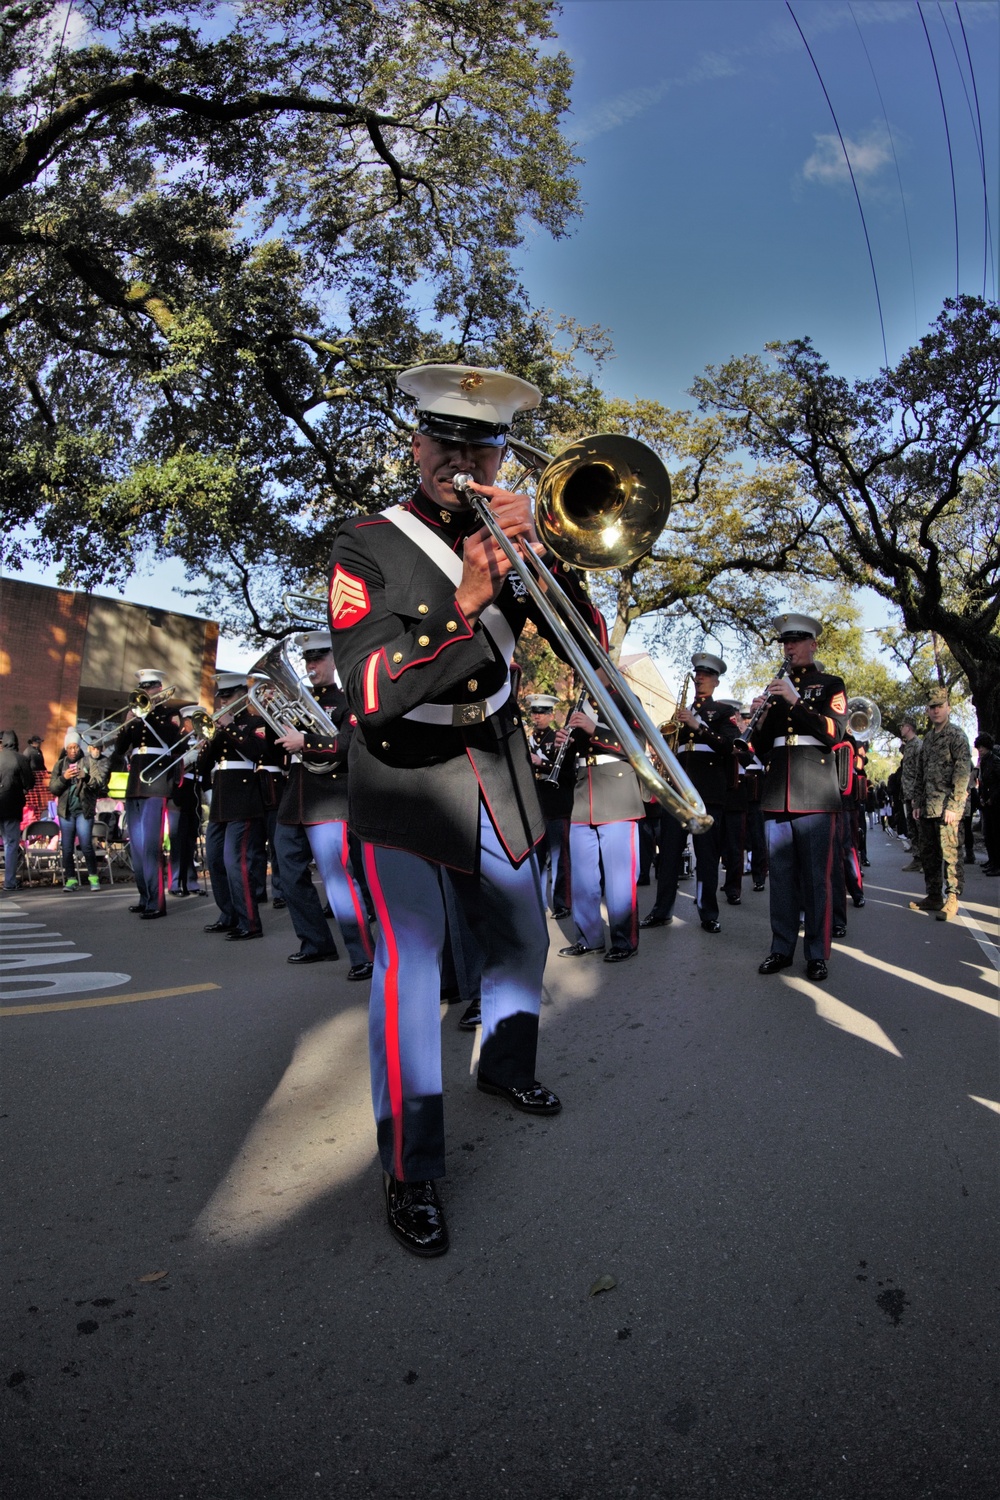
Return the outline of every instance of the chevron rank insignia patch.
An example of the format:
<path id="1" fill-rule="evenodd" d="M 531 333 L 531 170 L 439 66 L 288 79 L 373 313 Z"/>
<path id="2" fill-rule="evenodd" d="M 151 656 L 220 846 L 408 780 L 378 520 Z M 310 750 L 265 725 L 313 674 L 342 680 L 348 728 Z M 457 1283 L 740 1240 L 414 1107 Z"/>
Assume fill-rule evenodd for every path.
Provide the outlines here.
<path id="1" fill-rule="evenodd" d="M 370 600 L 365 582 L 345 571 L 339 563 L 335 566 L 330 583 L 329 600 L 331 624 L 334 629 L 344 629 L 350 627 L 370 611 Z"/>
<path id="2" fill-rule="evenodd" d="M 832 713 L 841 714 L 847 712 L 847 701 L 844 692 L 838 692 L 833 699 L 830 706 Z"/>

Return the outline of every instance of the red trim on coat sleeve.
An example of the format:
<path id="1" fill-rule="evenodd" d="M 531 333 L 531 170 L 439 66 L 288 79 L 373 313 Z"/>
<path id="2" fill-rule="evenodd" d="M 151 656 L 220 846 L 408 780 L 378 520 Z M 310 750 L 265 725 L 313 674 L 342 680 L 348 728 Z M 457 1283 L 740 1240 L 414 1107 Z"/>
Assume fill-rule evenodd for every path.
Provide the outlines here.
<path id="1" fill-rule="evenodd" d="M 406 670 L 435 660 L 438 655 L 449 646 L 459 642 L 468 641 L 474 637 L 474 631 L 469 625 L 461 611 L 456 606 L 455 613 L 460 615 L 466 627 L 466 634 L 455 633 L 446 637 L 436 649 L 429 654 L 424 656 L 404 661 L 394 673 L 386 655 L 386 671 L 393 682 L 398 681 Z"/>
<path id="2" fill-rule="evenodd" d="M 378 672 L 380 660 L 385 657 L 385 650 L 381 648 L 369 657 L 364 669 L 364 713 L 371 714 L 377 712 L 379 704 L 378 683 Z"/>

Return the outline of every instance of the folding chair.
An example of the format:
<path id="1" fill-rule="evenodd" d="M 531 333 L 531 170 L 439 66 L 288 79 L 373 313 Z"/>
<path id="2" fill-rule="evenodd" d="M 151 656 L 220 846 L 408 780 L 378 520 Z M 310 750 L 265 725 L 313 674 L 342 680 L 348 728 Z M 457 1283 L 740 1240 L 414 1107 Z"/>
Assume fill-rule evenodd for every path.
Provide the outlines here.
<path id="1" fill-rule="evenodd" d="M 50 884 L 60 883 L 62 874 L 61 837 L 60 824 L 50 819 L 39 819 L 26 826 L 22 833 L 24 858 L 29 883 L 34 883 L 47 875 Z"/>

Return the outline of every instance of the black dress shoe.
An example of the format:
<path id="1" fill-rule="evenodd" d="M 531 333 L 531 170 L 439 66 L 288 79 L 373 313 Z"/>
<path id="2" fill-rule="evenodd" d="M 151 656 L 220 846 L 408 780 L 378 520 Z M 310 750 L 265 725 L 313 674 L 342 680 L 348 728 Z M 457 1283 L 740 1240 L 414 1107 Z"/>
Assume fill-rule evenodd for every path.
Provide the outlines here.
<path id="1" fill-rule="evenodd" d="M 452 986 L 446 987 L 442 986 L 440 990 L 440 1003 L 450 1005 L 458 1002 L 462 999 L 461 992 L 457 986 Z"/>
<path id="2" fill-rule="evenodd" d="M 753 885 L 753 890 L 756 892 L 760 892 L 764 891 L 765 887 L 764 882 L 755 882 Z"/>
<path id="3" fill-rule="evenodd" d="M 228 934 L 225 941 L 238 941 L 262 938 L 263 934 L 262 929 L 251 931 L 238 928 Z"/>
<path id="4" fill-rule="evenodd" d="M 477 1088 L 485 1093 L 502 1097 L 519 1110 L 534 1115 L 552 1115 L 560 1111 L 561 1103 L 557 1096 L 537 1081 L 526 1087 L 507 1086 L 491 1082 L 479 1072 L 477 1076 Z"/>
<path id="5" fill-rule="evenodd" d="M 287 903 L 285 899 L 279 897 L 274 899 L 272 903 L 273 910 L 281 910 L 286 909 Z"/>
<path id="6" fill-rule="evenodd" d="M 364 981 L 371 978 L 373 971 L 373 962 L 368 961 L 366 962 L 352 966 L 348 971 L 346 978 L 350 981 Z"/>
<path id="7" fill-rule="evenodd" d="M 619 963 L 634 956 L 638 949 L 622 945 L 613 945 L 605 955 L 603 961 L 606 963 Z"/>
<path id="8" fill-rule="evenodd" d="M 556 920 L 563 920 L 567 918 L 571 915 L 571 909 L 567 907 L 558 907 L 553 910 L 553 918 Z"/>
<path id="9" fill-rule="evenodd" d="M 727 896 L 727 903 L 733 906 L 737 906 L 741 904 L 741 896 Z"/>
<path id="10" fill-rule="evenodd" d="M 139 914 L 143 914 L 146 909 L 142 903 L 130 905 L 127 910 L 131 913 Z"/>
<path id="11" fill-rule="evenodd" d="M 387 1217 L 390 1230 L 396 1240 L 415 1255 L 427 1258 L 438 1256 L 446 1252 L 449 1246 L 448 1234 L 441 1205 L 433 1181 L 401 1182 L 387 1174 L 383 1174 Z"/>
<path id="12" fill-rule="evenodd" d="M 330 950 L 316 953 L 299 951 L 288 956 L 286 961 L 290 964 L 309 964 L 327 961 L 335 961 L 339 959 L 339 953 L 335 948 Z"/>
<path id="13" fill-rule="evenodd" d="M 181 889 L 177 890 L 171 890 L 169 893 L 171 896 L 181 898 L 189 896 L 191 893 L 186 889 Z"/>
<path id="14" fill-rule="evenodd" d="M 214 923 L 206 925 L 203 930 L 207 933 L 232 933 L 238 930 L 236 923 L 228 923 L 221 919 Z"/>
<path id="15" fill-rule="evenodd" d="M 832 931 L 832 936 L 839 938 L 844 937 L 847 933 L 847 928 L 845 924 L 833 924 Z"/>
<path id="16" fill-rule="evenodd" d="M 165 916 L 166 912 L 154 911 L 142 911 L 140 918 L 142 920 L 151 920 L 158 919 Z"/>
<path id="17" fill-rule="evenodd" d="M 863 908 L 866 903 L 866 899 L 864 895 L 857 898 L 852 898 L 854 907 L 857 908 Z"/>
<path id="18" fill-rule="evenodd" d="M 826 962 L 822 960 L 808 960 L 806 972 L 808 980 L 818 982 L 825 981 L 828 976 L 828 968 Z"/>
<path id="19" fill-rule="evenodd" d="M 759 966 L 758 972 L 763 975 L 770 975 L 790 966 L 793 960 L 791 956 L 775 952 L 771 952 Z"/>
<path id="20" fill-rule="evenodd" d="M 590 947 L 581 941 L 577 941 L 576 943 L 558 950 L 560 956 L 583 956 L 595 953 L 603 953 L 605 948 L 604 943 L 597 947 Z"/>
<path id="21" fill-rule="evenodd" d="M 721 925 L 719 921 L 715 919 L 701 919 L 701 926 L 704 931 L 715 934 L 721 933 Z"/>
<path id="22" fill-rule="evenodd" d="M 672 915 L 663 917 L 658 916 L 651 913 L 640 920 L 639 925 L 640 929 L 646 930 L 663 926 L 668 925 L 673 921 Z"/>
<path id="23" fill-rule="evenodd" d="M 861 865 L 866 868 L 870 867 L 870 862 L 867 858 L 861 859 Z"/>
<path id="24" fill-rule="evenodd" d="M 481 1000 L 477 999 L 472 1001 L 463 1013 L 458 1022 L 458 1029 L 465 1031 L 474 1031 L 482 1024 L 481 1009 Z"/>

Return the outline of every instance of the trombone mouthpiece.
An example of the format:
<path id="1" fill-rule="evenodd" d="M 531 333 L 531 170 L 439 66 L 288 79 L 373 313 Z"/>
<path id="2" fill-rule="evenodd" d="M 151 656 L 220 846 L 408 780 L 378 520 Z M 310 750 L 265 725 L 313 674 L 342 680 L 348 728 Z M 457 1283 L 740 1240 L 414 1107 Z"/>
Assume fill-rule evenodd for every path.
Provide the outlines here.
<path id="1" fill-rule="evenodd" d="M 472 476 L 463 472 L 455 475 L 452 481 L 452 485 L 454 490 L 459 493 L 465 493 L 472 480 Z"/>

